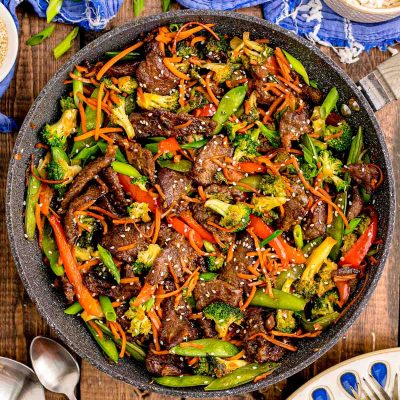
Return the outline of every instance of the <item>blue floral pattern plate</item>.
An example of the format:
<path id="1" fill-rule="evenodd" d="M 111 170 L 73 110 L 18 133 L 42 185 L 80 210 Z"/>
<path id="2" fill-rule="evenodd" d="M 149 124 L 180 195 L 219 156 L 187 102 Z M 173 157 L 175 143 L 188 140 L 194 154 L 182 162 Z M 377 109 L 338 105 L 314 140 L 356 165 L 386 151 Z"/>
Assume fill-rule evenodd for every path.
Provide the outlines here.
<path id="1" fill-rule="evenodd" d="M 374 393 L 379 393 L 382 388 L 389 395 L 388 398 L 397 398 L 399 389 L 397 382 L 396 375 L 400 375 L 400 348 L 389 349 L 381 350 L 352 358 L 332 367 L 313 378 L 291 395 L 287 400 L 343 400 L 374 399 Z"/>

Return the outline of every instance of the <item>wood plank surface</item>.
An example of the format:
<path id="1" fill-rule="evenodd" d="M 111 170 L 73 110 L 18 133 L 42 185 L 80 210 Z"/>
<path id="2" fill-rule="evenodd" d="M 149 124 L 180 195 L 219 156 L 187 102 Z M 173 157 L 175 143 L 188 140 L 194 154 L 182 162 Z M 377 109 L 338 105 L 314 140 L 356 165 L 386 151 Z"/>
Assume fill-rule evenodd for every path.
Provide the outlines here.
<path id="1" fill-rule="evenodd" d="M 323 357 L 304 371 L 260 393 L 256 393 L 223 399 L 284 399 L 310 378 L 325 369 L 348 358 L 370 351 L 399 346 L 399 275 L 398 260 L 400 256 L 400 221 L 397 217 L 396 232 L 391 253 L 378 287 L 367 307 L 358 320 L 337 345 Z M 0 334 L 0 355 L 12 358 L 25 363 L 29 363 L 28 350 L 31 340 L 38 335 L 54 337 L 25 292 L 15 269 L 8 243 L 4 216 L 5 210 L 5 192 L 7 168 L 16 134 L 0 134 L 0 241 L 1 245 L 0 258 L 0 311 L 2 316 Z M 30 6 L 25 5 L 19 6 L 18 15 L 20 23 L 20 39 L 21 47 L 15 77 L 9 89 L 0 102 L 0 111 L 13 117 L 21 123 L 31 104 L 47 81 L 72 53 L 98 35 L 93 33 L 81 34 L 80 40 L 75 41 L 73 49 L 64 57 L 57 61 L 52 58 L 51 49 L 70 31 L 71 27 L 58 24 L 54 35 L 42 45 L 32 48 L 24 44 L 27 38 L 44 28 L 45 22 L 34 14 Z M 82 375 L 78 394 L 81 400 L 119 400 L 138 399 L 161 400 L 164 396 L 141 392 L 102 373 L 83 361 L 81 365 Z M 384 131 L 393 160 L 397 182 L 400 177 L 400 162 L 399 158 L 400 138 L 400 101 L 387 106 L 377 114 L 379 120 Z M 368 54 L 362 54 L 360 62 L 350 65 L 341 65 L 354 80 L 360 79 L 390 56 L 374 49 Z M 112 20 L 107 29 L 126 23 L 133 19 L 132 1 L 126 1 L 115 19 Z M 159 0 L 146 0 L 145 15 L 161 12 Z M 261 9 L 256 7 L 238 11 L 261 17 Z M 62 395 L 47 393 L 45 398 L 53 400 L 64 399 Z M 323 51 L 338 61 L 331 50 L 324 48 Z M 400 194 L 399 186 L 396 193 Z"/>

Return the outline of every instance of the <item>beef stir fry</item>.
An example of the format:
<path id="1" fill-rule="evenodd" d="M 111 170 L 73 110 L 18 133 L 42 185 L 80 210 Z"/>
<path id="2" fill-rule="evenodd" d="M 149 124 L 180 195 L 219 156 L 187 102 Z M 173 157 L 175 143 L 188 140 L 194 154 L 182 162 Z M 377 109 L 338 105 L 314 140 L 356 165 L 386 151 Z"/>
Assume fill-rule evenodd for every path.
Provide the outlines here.
<path id="1" fill-rule="evenodd" d="M 37 164 L 32 157 L 26 202 L 25 224 L 27 240 L 37 237 L 45 262 L 55 275 L 55 285 L 64 292 L 68 307 L 64 313 L 79 316 L 105 354 L 114 362 L 128 355 L 142 362 L 158 384 L 177 387 L 202 385 L 207 390 L 222 390 L 267 377 L 288 352 L 295 352 L 300 341 L 314 339 L 344 315 L 359 281 L 363 279 L 367 267 L 376 265 L 378 217 L 371 198 L 384 180 L 380 167 L 370 162 L 361 129 L 353 128 L 338 111 L 339 94 L 336 88 L 321 88 L 310 79 L 302 63 L 283 49 L 270 47 L 268 38 L 230 37 L 215 32 L 211 24 L 191 23 L 157 28 L 123 51 L 107 53 L 102 61 L 77 65 L 66 84 L 68 95 L 60 100 L 62 118 L 45 126 L 39 135 L 43 156 Z"/>

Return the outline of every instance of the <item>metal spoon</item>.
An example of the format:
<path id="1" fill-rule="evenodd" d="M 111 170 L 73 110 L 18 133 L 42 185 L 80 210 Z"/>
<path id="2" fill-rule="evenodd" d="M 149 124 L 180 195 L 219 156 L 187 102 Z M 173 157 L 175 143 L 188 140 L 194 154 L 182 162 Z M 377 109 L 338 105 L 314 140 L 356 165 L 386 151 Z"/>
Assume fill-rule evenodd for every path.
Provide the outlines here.
<path id="1" fill-rule="evenodd" d="M 30 348 L 30 355 L 33 368 L 39 380 L 45 388 L 53 392 L 65 394 L 69 400 L 77 400 L 75 394 L 75 389 L 79 381 L 80 375 L 80 369 L 78 364 L 72 356 L 63 346 L 52 340 L 44 337 L 38 336 L 32 342 Z"/>
<path id="2" fill-rule="evenodd" d="M 45 400 L 45 392 L 33 370 L 25 365 L 14 360 L 3 357 L 0 357 L 0 399 L 5 400 Z"/>

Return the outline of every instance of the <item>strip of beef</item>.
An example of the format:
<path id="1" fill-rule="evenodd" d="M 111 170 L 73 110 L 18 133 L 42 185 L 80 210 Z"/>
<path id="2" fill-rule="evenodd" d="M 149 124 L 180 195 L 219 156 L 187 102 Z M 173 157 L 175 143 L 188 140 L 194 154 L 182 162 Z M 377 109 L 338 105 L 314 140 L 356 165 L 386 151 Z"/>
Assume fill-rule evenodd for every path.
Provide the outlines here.
<path id="1" fill-rule="evenodd" d="M 85 193 L 78 197 L 72 200 L 68 208 L 64 218 L 64 226 L 66 237 L 70 245 L 74 246 L 79 237 L 79 231 L 77 225 L 75 221 L 75 212 L 90 203 L 94 203 L 98 199 L 106 193 L 100 187 L 92 185 L 87 189 Z"/>
<path id="2" fill-rule="evenodd" d="M 136 282 L 132 285 L 118 285 L 117 286 L 115 282 L 111 282 L 98 276 L 93 272 L 89 272 L 83 276 L 83 282 L 84 284 L 92 294 L 98 295 L 102 295 L 106 296 L 111 297 L 116 300 L 128 300 L 135 296 L 137 296 L 140 290 L 140 283 Z"/>
<path id="3" fill-rule="evenodd" d="M 304 107 L 301 112 L 291 111 L 293 110 L 287 110 L 283 115 L 280 121 L 279 127 L 279 131 L 282 145 L 284 149 L 289 150 L 291 147 L 291 142 L 294 141 L 299 140 L 301 136 L 307 133 L 311 133 L 312 129 L 310 124 L 309 113 L 306 106 Z"/>
<path id="4" fill-rule="evenodd" d="M 155 345 L 151 344 L 149 350 L 146 355 L 145 362 L 146 368 L 149 373 L 154 375 L 161 376 L 179 376 L 185 374 L 185 362 L 184 358 L 176 355 L 171 354 L 163 355 L 158 355 L 153 352 L 154 346 Z"/>
<path id="5" fill-rule="evenodd" d="M 186 314 L 187 307 L 186 302 L 182 299 L 178 307 L 174 307 L 175 298 L 168 298 L 163 305 L 163 310 L 162 329 L 160 335 L 160 343 L 168 349 L 185 341 L 193 340 L 198 338 L 198 333 L 192 322 L 187 319 Z"/>
<path id="6" fill-rule="evenodd" d="M 188 194 L 191 186 L 191 181 L 187 174 L 182 173 L 166 168 L 160 168 L 158 175 L 158 182 L 162 190 L 165 195 L 164 207 L 167 208 L 173 205 L 178 205 L 182 195 Z"/>
<path id="7" fill-rule="evenodd" d="M 75 296 L 75 292 L 73 286 L 69 281 L 67 277 L 60 277 L 61 281 L 62 287 L 66 300 L 68 304 L 72 304 L 74 302 Z"/>
<path id="8" fill-rule="evenodd" d="M 302 186 L 294 182 L 291 182 L 291 186 L 294 191 L 290 200 L 285 203 L 283 207 L 285 212 L 283 218 L 281 218 L 279 222 L 279 226 L 283 231 L 287 231 L 291 229 L 294 225 L 298 224 L 307 213 L 306 207 L 308 203 L 308 198 Z"/>
<path id="9" fill-rule="evenodd" d="M 113 201 L 110 195 L 110 193 L 107 193 L 106 195 L 102 197 L 97 201 L 95 205 L 106 210 L 113 214 L 117 215 L 119 214 L 111 202 L 112 201 Z M 124 214 L 126 211 L 127 210 L 124 210 Z"/>
<path id="10" fill-rule="evenodd" d="M 125 213 L 127 207 L 130 203 L 125 196 L 125 192 L 122 187 L 119 181 L 117 171 L 116 173 L 112 167 L 107 167 L 102 173 L 102 177 L 110 190 L 109 194 L 111 199 L 112 199 L 112 203 L 117 209 L 120 213 Z"/>
<path id="11" fill-rule="evenodd" d="M 151 183 L 155 183 L 156 166 L 151 151 L 142 147 L 139 143 L 129 140 L 118 133 L 111 133 L 109 135 L 118 146 L 122 150 L 125 152 L 128 163 L 132 165 L 139 170 L 139 172 L 147 176 Z"/>
<path id="12" fill-rule="evenodd" d="M 277 361 L 282 358 L 285 353 L 285 349 L 269 342 L 269 341 L 260 336 L 250 339 L 253 335 L 261 333 L 266 334 L 266 330 L 264 326 L 263 309 L 256 307 L 248 307 L 245 312 L 244 324 L 245 328 L 244 347 L 246 355 L 246 360 L 250 362 L 264 363 L 270 361 Z"/>
<path id="13" fill-rule="evenodd" d="M 183 265 L 192 271 L 198 267 L 202 270 L 204 270 L 204 259 L 198 255 L 183 236 L 175 232 L 173 232 L 171 236 L 165 239 L 165 247 L 160 255 L 155 261 L 151 269 L 146 277 L 146 283 L 154 286 L 163 282 L 169 274 L 169 268 L 172 268 L 180 283 L 184 283 L 183 272 Z"/>
<path id="14" fill-rule="evenodd" d="M 217 124 L 212 119 L 204 117 L 195 117 L 186 113 L 178 113 L 178 114 L 165 110 L 159 109 L 155 109 L 150 111 L 136 112 L 131 113 L 129 117 L 130 120 L 135 129 L 136 137 L 139 138 L 144 138 L 156 136 L 171 137 L 184 138 L 190 135 L 199 134 L 209 137 L 211 136 Z M 177 129 L 176 126 L 188 123 L 190 120 L 190 124 L 182 128 Z"/>
<path id="15" fill-rule="evenodd" d="M 190 206 L 193 216 L 196 220 L 198 222 L 205 227 L 211 233 L 215 236 L 215 235 L 224 243 L 228 245 L 234 240 L 235 235 L 232 233 L 224 232 L 206 222 L 211 221 L 215 223 L 218 223 L 221 217 L 219 216 L 208 208 L 204 207 L 204 204 L 200 203 L 191 203 Z"/>
<path id="16" fill-rule="evenodd" d="M 257 259 L 254 257 L 250 257 L 246 255 L 249 252 L 255 250 L 254 243 L 253 239 L 251 238 L 249 234 L 245 233 L 238 239 L 235 244 L 234 251 L 234 256 L 232 260 L 228 262 L 226 262 L 218 278 L 230 284 L 234 287 L 238 289 L 244 289 L 247 293 L 247 281 L 238 277 L 237 275 L 238 273 L 249 274 L 247 267 L 253 263 Z"/>
<path id="17" fill-rule="evenodd" d="M 206 338 L 212 338 L 217 336 L 217 333 L 214 327 L 215 325 L 213 321 L 209 319 L 203 318 L 198 320 L 198 323 L 202 332 L 202 336 Z"/>
<path id="18" fill-rule="evenodd" d="M 139 62 L 135 61 L 127 61 L 123 62 L 120 62 L 115 64 L 111 67 L 110 67 L 106 73 L 106 76 L 114 77 L 117 78 L 125 76 L 131 76 L 135 75 L 136 72 L 139 65 Z"/>
<path id="19" fill-rule="evenodd" d="M 125 332 L 126 332 L 130 329 L 131 323 L 129 319 L 125 317 L 125 313 L 128 311 L 129 307 L 129 302 L 126 302 L 115 308 L 115 311 L 117 315 L 117 322 L 121 325 Z"/>
<path id="20" fill-rule="evenodd" d="M 352 187 L 352 193 L 351 204 L 349 201 L 349 208 L 347 214 L 347 218 L 349 221 L 357 217 L 362 212 L 363 206 L 363 202 L 361 197 L 360 192 L 357 186 Z"/>
<path id="21" fill-rule="evenodd" d="M 228 144 L 226 147 L 224 144 L 224 136 L 218 135 L 211 139 L 201 150 L 195 159 L 195 163 L 194 167 L 192 171 L 194 180 L 200 185 L 208 186 L 213 183 L 217 183 L 215 179 L 215 175 L 218 169 L 218 165 L 211 160 L 211 158 L 216 157 L 220 161 L 225 157 L 231 157 L 233 154 L 233 148 Z"/>
<path id="22" fill-rule="evenodd" d="M 139 170 L 140 173 L 146 175 L 149 179 L 151 183 L 155 184 L 156 174 L 156 167 L 154 159 L 152 154 L 150 150 L 144 148 L 138 143 L 129 141 L 127 146 L 125 147 L 126 153 L 127 158 L 129 163 Z"/>
<path id="23" fill-rule="evenodd" d="M 361 163 L 357 164 L 352 164 L 347 167 L 348 171 L 349 171 L 351 176 L 358 184 L 362 184 L 368 194 L 370 194 L 374 188 L 378 181 L 380 177 L 380 173 L 378 169 L 375 165 L 371 164 L 366 164 Z"/>
<path id="24" fill-rule="evenodd" d="M 304 100 L 310 101 L 314 104 L 316 105 L 321 104 L 323 97 L 323 95 L 321 91 L 306 84 L 304 84 L 303 83 L 301 96 L 305 99 Z"/>
<path id="25" fill-rule="evenodd" d="M 108 232 L 102 239 L 102 244 L 113 256 L 122 261 L 129 263 L 135 260 L 139 251 L 145 250 L 150 242 L 148 238 L 140 233 L 133 227 L 130 225 L 113 225 Z M 118 251 L 119 247 L 127 246 L 127 245 L 135 244 L 135 246 L 129 250 L 122 251 Z M 150 225 L 146 224 L 140 226 L 144 233 L 149 229 Z"/>
<path id="26" fill-rule="evenodd" d="M 204 191 L 206 195 L 211 198 L 217 198 L 223 201 L 230 202 L 234 201 L 235 202 L 241 202 L 246 201 L 247 197 L 245 193 L 238 189 L 234 186 L 229 186 L 222 184 L 212 184 L 205 188 Z"/>
<path id="27" fill-rule="evenodd" d="M 318 201 L 317 205 L 315 206 L 314 210 L 307 215 L 305 223 L 303 227 L 303 235 L 305 240 L 312 240 L 320 236 L 324 236 L 326 231 L 327 209 L 327 204 L 322 201 Z"/>
<path id="28" fill-rule="evenodd" d="M 69 203 L 77 196 L 78 196 L 89 182 L 97 176 L 100 172 L 106 168 L 115 160 L 115 156 L 117 148 L 117 146 L 108 146 L 107 150 L 104 156 L 97 158 L 86 166 L 75 178 L 72 182 L 64 196 L 61 202 L 61 208 L 60 212 L 65 212 Z"/>
<path id="29" fill-rule="evenodd" d="M 242 289 L 238 289 L 226 282 L 219 279 L 217 279 L 207 282 L 199 281 L 195 288 L 193 293 L 196 301 L 196 308 L 200 311 L 205 307 L 212 303 L 218 301 L 222 301 L 233 306 L 238 306 L 240 301 L 242 298 Z"/>
<path id="30" fill-rule="evenodd" d="M 146 59 L 139 64 L 136 71 L 136 77 L 141 87 L 143 87 L 145 91 L 162 95 L 167 95 L 178 86 L 179 80 L 163 63 L 163 55 L 157 42 L 153 41 L 148 46 L 148 51 L 146 55 Z"/>
<path id="31" fill-rule="evenodd" d="M 257 94 L 257 103 L 259 104 L 266 105 L 270 105 L 276 98 L 276 96 L 271 94 L 266 89 L 265 91 L 264 85 L 262 81 L 257 80 L 256 82 L 255 80 L 255 87 Z"/>

